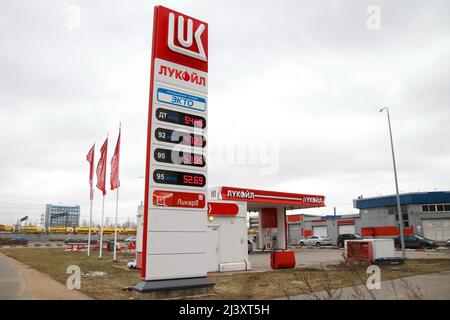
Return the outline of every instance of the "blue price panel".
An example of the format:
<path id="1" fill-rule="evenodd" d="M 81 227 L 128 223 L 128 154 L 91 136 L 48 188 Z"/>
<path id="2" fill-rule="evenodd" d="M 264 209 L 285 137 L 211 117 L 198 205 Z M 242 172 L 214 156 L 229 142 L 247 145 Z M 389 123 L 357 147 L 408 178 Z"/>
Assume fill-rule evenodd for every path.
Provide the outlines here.
<path id="1" fill-rule="evenodd" d="M 206 111 L 206 99 L 204 98 L 188 94 L 173 90 L 162 88 L 157 88 L 157 101 L 176 106 L 186 108 L 202 111 Z"/>

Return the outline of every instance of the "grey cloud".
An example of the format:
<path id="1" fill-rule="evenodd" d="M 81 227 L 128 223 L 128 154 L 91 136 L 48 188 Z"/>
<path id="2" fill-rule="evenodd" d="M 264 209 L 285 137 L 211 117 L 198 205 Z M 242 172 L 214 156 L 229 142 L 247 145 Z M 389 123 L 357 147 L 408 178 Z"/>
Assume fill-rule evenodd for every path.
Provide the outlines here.
<path id="1" fill-rule="evenodd" d="M 394 192 L 386 116 L 377 112 L 381 106 L 390 107 L 398 160 L 400 187 L 404 191 L 449 189 L 448 175 L 450 158 L 448 145 L 450 111 L 449 80 L 450 23 L 447 16 L 449 5 L 446 1 L 285 1 L 281 3 L 269 1 L 184 2 L 167 1 L 166 6 L 205 20 L 209 23 L 209 144 L 217 146 L 252 138 L 277 142 L 280 166 L 277 175 L 261 175 L 261 165 L 218 163 L 209 165 L 209 185 L 233 185 L 296 192 L 326 194 L 330 206 L 335 205 L 345 213 L 354 212 L 351 200 L 360 194 L 373 195 Z M 64 202 L 81 204 L 83 216 L 88 212 L 86 152 L 95 140 L 98 149 L 109 131 L 111 156 L 120 120 L 123 125 L 122 161 L 121 173 L 123 217 L 133 217 L 144 193 L 145 152 L 152 23 L 154 2 L 143 1 L 41 1 L 23 1 L 0 3 L 0 124 L 2 128 L 0 143 L 0 203 L 29 203 Z M 381 30 L 368 30 L 366 8 L 374 3 L 381 8 Z M 66 27 L 68 6 L 73 4 L 81 7 L 81 29 L 71 31 Z M 113 197 L 108 195 L 107 206 L 112 213 Z M 100 197 L 96 197 L 94 212 L 98 214 Z M 6 212 L 0 209 L 0 224 L 4 219 Z"/>

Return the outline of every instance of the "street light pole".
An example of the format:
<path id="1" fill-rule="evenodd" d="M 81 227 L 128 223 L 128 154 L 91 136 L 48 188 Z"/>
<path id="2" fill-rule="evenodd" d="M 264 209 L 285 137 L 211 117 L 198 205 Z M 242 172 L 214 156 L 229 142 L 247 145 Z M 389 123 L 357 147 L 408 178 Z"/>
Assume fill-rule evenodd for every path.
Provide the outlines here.
<path id="1" fill-rule="evenodd" d="M 391 126 L 390 120 L 389 109 L 386 107 L 383 108 L 378 111 L 381 112 L 386 109 L 387 113 L 387 114 L 389 129 L 390 138 L 392 155 L 393 164 L 395 181 L 396 191 L 397 209 L 398 219 L 400 234 L 401 249 L 402 253 L 402 258 L 405 259 L 405 247 L 403 231 L 403 221 L 401 208 L 400 204 L 400 200 L 398 184 L 396 165 L 395 158 L 393 142 Z"/>

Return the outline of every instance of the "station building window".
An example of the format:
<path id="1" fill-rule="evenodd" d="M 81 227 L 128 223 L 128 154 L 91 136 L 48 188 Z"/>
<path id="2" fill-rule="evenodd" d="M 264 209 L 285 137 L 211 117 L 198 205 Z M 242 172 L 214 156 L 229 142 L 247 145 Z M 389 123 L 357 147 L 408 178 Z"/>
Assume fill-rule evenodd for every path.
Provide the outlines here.
<path id="1" fill-rule="evenodd" d="M 422 212 L 450 212 L 450 204 L 431 204 L 429 205 L 422 205 Z"/>

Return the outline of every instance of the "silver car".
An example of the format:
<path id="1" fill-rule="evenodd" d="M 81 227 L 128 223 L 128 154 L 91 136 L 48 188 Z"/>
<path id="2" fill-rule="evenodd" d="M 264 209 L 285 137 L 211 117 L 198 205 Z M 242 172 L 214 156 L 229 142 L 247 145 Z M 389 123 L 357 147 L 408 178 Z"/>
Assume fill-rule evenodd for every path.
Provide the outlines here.
<path id="1" fill-rule="evenodd" d="M 320 236 L 314 235 L 312 235 L 299 240 L 299 245 L 302 246 L 314 246 L 319 247 L 321 246 L 332 245 L 332 240 L 328 238 Z"/>

